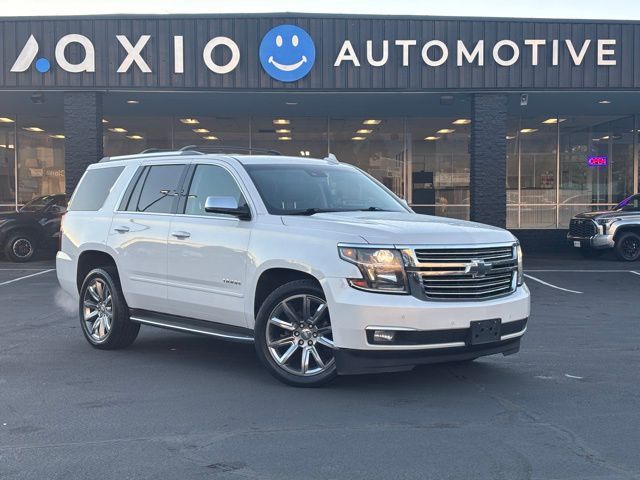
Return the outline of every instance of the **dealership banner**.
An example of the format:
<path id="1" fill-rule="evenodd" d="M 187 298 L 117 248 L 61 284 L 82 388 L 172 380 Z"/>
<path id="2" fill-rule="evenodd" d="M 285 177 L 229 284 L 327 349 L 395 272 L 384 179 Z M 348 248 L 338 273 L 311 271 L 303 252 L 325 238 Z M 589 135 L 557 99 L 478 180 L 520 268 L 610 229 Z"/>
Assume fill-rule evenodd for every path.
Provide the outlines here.
<path id="1" fill-rule="evenodd" d="M 400 90 L 413 91 L 447 89 L 640 89 L 640 23 L 612 22 L 503 20 L 337 16 L 270 16 L 166 17 L 116 17 L 1 20 L 0 89 L 113 89 L 150 88 L 176 90 L 227 89 L 268 90 Z"/>

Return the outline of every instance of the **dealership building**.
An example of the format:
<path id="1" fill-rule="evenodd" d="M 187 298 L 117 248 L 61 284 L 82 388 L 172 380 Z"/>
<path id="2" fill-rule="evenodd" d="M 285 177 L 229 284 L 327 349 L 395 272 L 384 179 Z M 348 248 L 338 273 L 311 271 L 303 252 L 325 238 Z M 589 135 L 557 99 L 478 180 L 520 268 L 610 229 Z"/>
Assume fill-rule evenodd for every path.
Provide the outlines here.
<path id="1" fill-rule="evenodd" d="M 13 209 L 36 196 L 72 191 L 87 165 L 105 156 L 137 153 L 149 148 L 177 149 L 190 145 L 211 149 L 227 146 L 275 150 L 287 155 L 325 157 L 331 152 L 341 161 L 359 166 L 409 202 L 417 212 L 473 220 L 507 227 L 526 242 L 560 241 L 571 217 L 581 211 L 607 208 L 638 191 L 640 112 L 640 23 L 635 22 L 293 14 L 56 17 L 52 18 L 0 18 L 0 208 Z"/>

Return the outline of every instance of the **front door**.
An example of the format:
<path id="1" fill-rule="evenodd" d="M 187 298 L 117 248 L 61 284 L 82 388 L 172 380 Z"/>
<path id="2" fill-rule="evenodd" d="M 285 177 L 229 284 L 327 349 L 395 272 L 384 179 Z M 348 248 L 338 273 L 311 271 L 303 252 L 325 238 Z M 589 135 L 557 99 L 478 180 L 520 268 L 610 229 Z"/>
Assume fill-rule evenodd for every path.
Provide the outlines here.
<path id="1" fill-rule="evenodd" d="M 188 189 L 188 193 L 182 209 L 172 220 L 168 242 L 168 288 L 169 312 L 178 315 L 231 325 L 246 327 L 244 315 L 245 275 L 252 221 L 244 221 L 230 215 L 207 213 L 204 208 L 207 196 L 231 196 L 238 200 L 239 205 L 247 201 L 232 171 L 219 164 L 196 164 Z"/>

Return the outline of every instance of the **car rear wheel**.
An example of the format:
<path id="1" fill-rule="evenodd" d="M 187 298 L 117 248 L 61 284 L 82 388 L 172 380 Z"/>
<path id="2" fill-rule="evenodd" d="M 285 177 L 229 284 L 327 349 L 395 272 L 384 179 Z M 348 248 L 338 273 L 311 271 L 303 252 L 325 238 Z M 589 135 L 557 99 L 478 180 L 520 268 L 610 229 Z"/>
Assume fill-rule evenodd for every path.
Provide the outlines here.
<path id="1" fill-rule="evenodd" d="M 80 291 L 79 315 L 83 333 L 88 342 L 97 349 L 118 349 L 127 347 L 135 340 L 139 332 L 140 324 L 132 322 L 129 317 L 129 310 L 122 293 L 116 269 L 112 267 L 105 267 L 92 270 L 86 276 Z"/>
<path id="2" fill-rule="evenodd" d="M 17 233 L 10 234 L 5 244 L 4 252 L 7 259 L 14 262 L 22 263 L 30 261 L 36 255 L 36 241 L 32 235 L 24 232 L 15 232 Z"/>
<path id="3" fill-rule="evenodd" d="M 640 235 L 633 232 L 624 232 L 616 239 L 614 248 L 617 258 L 623 261 L 637 261 L 640 257 Z"/>
<path id="4" fill-rule="evenodd" d="M 269 295 L 258 312 L 255 329 L 255 345 L 258 356 L 263 364 L 274 377 L 287 384 L 300 387 L 315 387 L 325 384 L 335 378 L 337 374 L 334 356 L 334 347 L 329 310 L 322 290 L 315 282 L 308 280 L 298 280 L 283 285 Z"/>

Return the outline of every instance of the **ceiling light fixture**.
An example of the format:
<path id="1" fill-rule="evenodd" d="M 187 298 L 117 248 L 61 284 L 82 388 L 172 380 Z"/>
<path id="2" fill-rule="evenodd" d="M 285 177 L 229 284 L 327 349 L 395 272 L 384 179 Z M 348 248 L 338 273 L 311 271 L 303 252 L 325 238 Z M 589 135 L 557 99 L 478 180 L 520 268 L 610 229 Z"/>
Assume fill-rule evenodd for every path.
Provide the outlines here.
<path id="1" fill-rule="evenodd" d="M 125 102 L 128 104 L 138 104 L 140 103 L 139 100 L 130 99 Z"/>
<path id="2" fill-rule="evenodd" d="M 298 105 L 298 102 L 289 101 L 284 103 L 286 103 L 286 105 L 293 106 Z"/>
<path id="3" fill-rule="evenodd" d="M 438 130 L 437 133 L 444 134 L 449 134 L 455 132 L 455 129 L 445 128 Z"/>
<path id="4" fill-rule="evenodd" d="M 125 128 L 119 127 L 112 127 L 114 128 L 109 128 L 108 130 L 115 133 L 127 133 L 127 131 Z"/>
<path id="5" fill-rule="evenodd" d="M 457 125 L 467 125 L 471 123 L 471 120 L 469 119 L 457 119 L 453 121 L 452 124 Z"/>
<path id="6" fill-rule="evenodd" d="M 553 124 L 560 123 L 566 121 L 566 119 L 560 118 L 549 118 L 541 122 L 544 124 Z"/>
<path id="7" fill-rule="evenodd" d="M 601 100 L 597 102 L 600 104 L 609 104 L 613 103 L 609 100 Z"/>
<path id="8" fill-rule="evenodd" d="M 209 133 L 210 131 L 208 129 L 204 128 L 197 128 L 192 130 L 194 131 L 192 132 L 199 133 Z"/>
<path id="9" fill-rule="evenodd" d="M 102 119 L 102 123 L 104 124 L 108 124 L 109 122 L 108 120 L 104 119 Z"/>
<path id="10" fill-rule="evenodd" d="M 278 140 L 283 141 L 288 141 L 292 140 L 292 137 L 288 136 L 282 136 L 278 137 Z"/>
<path id="11" fill-rule="evenodd" d="M 436 136 L 428 136 L 423 139 L 426 141 L 435 141 L 440 139 L 442 137 Z"/>
<path id="12" fill-rule="evenodd" d="M 32 132 L 41 132 L 45 131 L 43 129 L 39 127 L 32 126 L 30 127 L 23 127 L 24 130 Z"/>
<path id="13" fill-rule="evenodd" d="M 140 135 L 129 135 L 126 137 L 132 140 L 142 140 L 144 137 Z"/>
<path id="14" fill-rule="evenodd" d="M 291 130 L 289 129 L 276 129 L 275 132 L 279 134 L 291 133 Z"/>
<path id="15" fill-rule="evenodd" d="M 207 135 L 209 136 L 204 136 L 203 139 L 208 140 L 215 141 L 213 140 L 218 140 L 220 139 L 216 136 L 212 135 Z"/>
<path id="16" fill-rule="evenodd" d="M 200 123 L 199 120 L 198 120 L 194 118 L 181 118 L 180 121 L 181 123 L 189 125 L 198 124 Z"/>
<path id="17" fill-rule="evenodd" d="M 379 125 L 381 122 L 381 120 L 375 119 L 367 119 L 362 122 L 365 125 Z"/>
<path id="18" fill-rule="evenodd" d="M 520 130 L 520 133 L 524 133 L 524 134 L 537 132 L 538 130 L 539 129 L 529 128 L 524 128 Z"/>
<path id="19" fill-rule="evenodd" d="M 366 137 L 360 136 L 355 136 L 351 138 L 354 141 L 362 141 L 366 139 Z"/>
<path id="20" fill-rule="evenodd" d="M 65 135 L 61 134 L 53 134 L 48 136 L 50 136 L 50 138 L 59 139 L 64 139 L 65 137 Z"/>
<path id="21" fill-rule="evenodd" d="M 290 124 L 290 120 L 286 119 L 274 119 L 273 122 L 274 125 L 288 125 Z"/>
<path id="22" fill-rule="evenodd" d="M 368 134 L 372 133 L 372 130 L 368 129 L 360 129 L 355 133 L 360 134 Z"/>
<path id="23" fill-rule="evenodd" d="M 14 123 L 14 120 L 10 118 L 6 117 L 0 117 L 0 123 Z"/>

